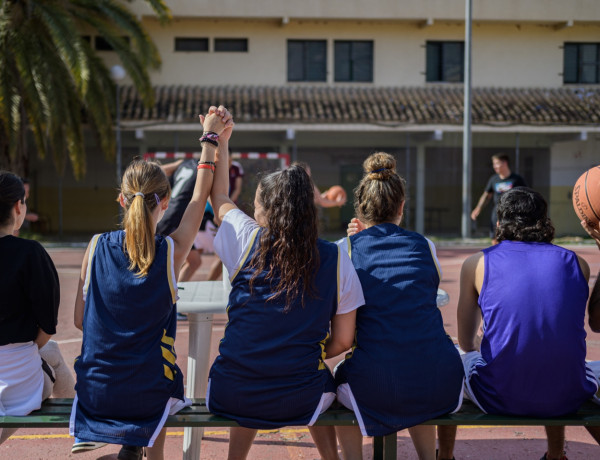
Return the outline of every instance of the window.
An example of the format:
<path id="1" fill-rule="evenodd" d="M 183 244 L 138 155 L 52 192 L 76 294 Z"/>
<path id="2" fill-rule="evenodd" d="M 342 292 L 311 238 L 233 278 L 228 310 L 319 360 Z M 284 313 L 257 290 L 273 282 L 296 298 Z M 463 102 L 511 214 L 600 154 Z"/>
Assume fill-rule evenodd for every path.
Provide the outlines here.
<path id="1" fill-rule="evenodd" d="M 563 81 L 565 84 L 572 83 L 595 84 L 600 82 L 600 43 L 564 43 L 564 58 Z"/>
<path id="2" fill-rule="evenodd" d="M 208 52 L 209 44 L 208 38 L 175 37 L 175 52 Z"/>
<path id="3" fill-rule="evenodd" d="M 287 52 L 288 51 L 287 67 L 288 81 L 326 81 L 326 55 L 327 53 L 325 40 L 288 40 Z"/>
<path id="4" fill-rule="evenodd" d="M 113 47 L 101 36 L 96 36 L 95 39 L 95 49 L 99 51 L 113 51 Z M 121 37 L 125 42 L 129 44 L 130 41 L 129 37 L 125 36 Z"/>
<path id="5" fill-rule="evenodd" d="M 335 59 L 335 81 L 340 82 L 373 82 L 373 41 L 335 41 L 334 45 Z"/>
<path id="6" fill-rule="evenodd" d="M 214 52 L 248 52 L 248 40 L 245 38 L 215 38 L 214 45 Z"/>
<path id="7" fill-rule="evenodd" d="M 464 72 L 464 42 L 459 42 L 445 41 L 443 42 L 427 42 L 426 47 L 426 82 L 463 82 Z"/>

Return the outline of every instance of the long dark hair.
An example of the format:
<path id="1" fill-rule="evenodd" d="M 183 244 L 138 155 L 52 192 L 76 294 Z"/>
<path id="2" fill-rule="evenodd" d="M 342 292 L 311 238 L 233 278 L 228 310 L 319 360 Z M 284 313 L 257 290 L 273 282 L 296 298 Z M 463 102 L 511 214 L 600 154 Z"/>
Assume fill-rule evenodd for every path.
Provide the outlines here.
<path id="1" fill-rule="evenodd" d="M 550 219 L 547 215 L 547 203 L 541 194 L 527 187 L 515 187 L 501 195 L 497 208 L 498 220 L 498 226 L 496 230 L 496 238 L 499 242 L 504 240 L 530 242 L 551 242 L 554 237 L 555 230 Z"/>
<path id="2" fill-rule="evenodd" d="M 272 282 L 278 277 L 277 283 L 268 299 L 275 300 L 285 296 L 285 310 L 289 310 L 293 301 L 299 297 L 303 306 L 307 295 L 316 298 L 315 276 L 321 262 L 317 248 L 318 228 L 317 210 L 314 201 L 314 185 L 306 172 L 301 166 L 291 166 L 290 168 L 263 176 L 259 182 L 258 200 L 263 208 L 266 225 L 260 236 L 257 250 L 253 256 L 250 265 L 255 271 L 249 283 L 251 288 L 261 272 L 267 271 L 266 280 Z"/>
<path id="3" fill-rule="evenodd" d="M 18 176 L 8 171 L 0 171 L 0 225 L 4 225 L 7 224 L 11 214 L 11 210 L 15 203 L 19 201 L 24 202 L 25 198 L 25 191 L 22 179 Z"/>

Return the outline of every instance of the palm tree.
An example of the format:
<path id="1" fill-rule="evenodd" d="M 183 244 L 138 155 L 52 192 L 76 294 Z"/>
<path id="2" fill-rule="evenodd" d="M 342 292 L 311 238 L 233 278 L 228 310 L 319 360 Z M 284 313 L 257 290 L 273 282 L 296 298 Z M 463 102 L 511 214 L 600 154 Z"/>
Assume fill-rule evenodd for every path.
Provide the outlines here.
<path id="1" fill-rule="evenodd" d="M 114 50 L 145 104 L 152 105 L 154 96 L 147 69 L 160 66 L 160 58 L 156 47 L 137 19 L 120 0 L 0 0 L 0 165 L 21 174 L 26 173 L 28 129 L 32 133 L 36 148 L 41 157 L 52 153 L 59 174 L 63 174 L 68 156 L 76 178 L 81 178 L 85 173 L 84 125 L 88 125 L 97 136 L 99 146 L 107 158 L 114 158 L 115 138 L 112 119 L 115 112 L 115 84 L 111 79 L 109 69 L 97 55 L 87 35 L 92 34 L 102 37 Z M 170 12 L 163 0 L 146 0 L 163 23 L 170 19 Z"/>

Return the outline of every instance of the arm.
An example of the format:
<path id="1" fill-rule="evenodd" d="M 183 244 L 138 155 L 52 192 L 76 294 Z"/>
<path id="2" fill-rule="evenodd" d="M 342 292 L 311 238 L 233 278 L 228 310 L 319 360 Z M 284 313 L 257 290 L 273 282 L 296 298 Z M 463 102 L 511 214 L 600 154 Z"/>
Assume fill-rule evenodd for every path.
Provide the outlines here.
<path id="1" fill-rule="evenodd" d="M 38 347 L 38 349 L 42 348 L 43 346 L 47 344 L 51 337 L 51 335 L 46 333 L 40 328 L 39 327 L 37 336 L 34 342 Z"/>
<path id="2" fill-rule="evenodd" d="M 353 344 L 355 335 L 356 315 L 356 310 L 352 310 L 351 312 L 334 316 L 331 322 L 331 334 L 325 345 L 324 350 L 328 359 L 338 355 L 351 348 Z"/>
<path id="3" fill-rule="evenodd" d="M 242 188 L 242 184 L 243 180 L 241 176 L 237 176 L 235 180 L 230 198 L 232 202 L 237 202 L 238 199 L 240 195 Z"/>
<path id="4" fill-rule="evenodd" d="M 478 303 L 479 291 L 481 286 L 483 271 L 483 253 L 478 253 L 465 260 L 461 270 L 460 279 L 460 291 L 457 312 L 458 334 L 458 341 L 462 350 L 466 352 L 478 350 L 476 338 L 481 319 L 481 312 Z"/>
<path id="5" fill-rule="evenodd" d="M 346 198 L 339 200 L 331 200 L 326 197 L 326 192 L 321 193 L 315 185 L 314 188 L 314 200 L 316 205 L 326 208 L 335 207 L 339 207 L 343 206 L 346 202 Z"/>
<path id="6" fill-rule="evenodd" d="M 209 169 L 198 169 L 196 181 L 192 197 L 188 205 L 178 228 L 170 235 L 174 243 L 174 264 L 175 276 L 178 277 L 180 269 L 188 255 L 194 239 L 200 227 L 206 204 L 213 182 L 214 173 Z M 211 131 L 221 135 L 226 126 L 233 123 L 231 115 L 222 105 L 218 108 L 212 106 L 205 117 L 200 118 L 205 131 Z M 202 151 L 200 162 L 215 161 L 217 147 L 205 141 L 202 145 Z M 226 147 L 220 143 L 221 148 Z"/>
<path id="7" fill-rule="evenodd" d="M 179 159 L 179 160 L 163 165 L 161 165 L 161 168 L 167 177 L 171 177 L 184 160 L 183 159 Z"/>
<path id="8" fill-rule="evenodd" d="M 234 124 L 232 122 L 231 126 L 227 127 L 221 135 L 220 146 L 217 157 L 215 176 L 210 198 L 214 213 L 216 222 L 219 226 L 223 218 L 231 209 L 237 209 L 237 207 L 228 194 L 229 188 L 229 163 L 228 142 L 230 138 Z"/>
<path id="9" fill-rule="evenodd" d="M 77 289 L 74 310 L 74 324 L 79 330 L 83 331 L 83 318 L 84 314 L 85 302 L 83 298 L 83 289 L 85 281 L 87 271 L 91 241 L 90 241 L 84 255 Z"/>
<path id="10" fill-rule="evenodd" d="M 488 192 L 488 190 L 484 191 L 479 200 L 478 203 L 471 213 L 471 218 L 472 220 L 476 220 L 484 206 L 487 204 L 492 197 L 493 196 L 492 192 Z"/>
<path id="11" fill-rule="evenodd" d="M 358 233 L 363 230 L 367 228 L 364 223 L 357 218 L 352 218 L 349 224 L 348 225 L 347 232 L 347 236 L 351 236 Z"/>
<path id="12" fill-rule="evenodd" d="M 588 324 L 593 332 L 600 332 L 600 274 L 599 272 L 588 303 Z M 600 249 L 600 228 L 592 227 L 588 225 L 584 220 L 580 223 L 584 229 L 594 240 Z M 589 267 L 588 272 L 589 274 Z"/>

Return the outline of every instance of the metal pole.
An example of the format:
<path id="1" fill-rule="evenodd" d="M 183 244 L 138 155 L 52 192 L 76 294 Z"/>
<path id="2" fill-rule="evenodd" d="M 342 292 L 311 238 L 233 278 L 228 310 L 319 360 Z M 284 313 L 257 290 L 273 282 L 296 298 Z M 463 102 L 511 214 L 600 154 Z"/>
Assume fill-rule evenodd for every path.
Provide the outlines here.
<path id="1" fill-rule="evenodd" d="M 117 186 L 119 187 L 121 183 L 122 159 L 121 137 L 120 116 L 120 95 L 119 86 L 117 82 L 116 87 L 116 150 L 116 172 Z"/>
<path id="2" fill-rule="evenodd" d="M 520 133 L 518 132 L 516 133 L 515 146 L 515 157 L 516 155 L 514 169 L 515 173 L 519 173 L 520 157 Z"/>
<path id="3" fill-rule="evenodd" d="M 405 148 L 406 162 L 405 169 L 406 167 L 405 175 L 405 179 L 407 184 L 412 183 L 410 176 L 410 135 L 407 131 L 405 138 L 406 138 Z M 404 214 L 404 228 L 410 228 L 410 216 L 411 218 L 409 207 L 405 203 Z M 406 186 L 405 194 L 408 195 L 408 186 Z M 406 197 L 405 195 L 405 201 Z"/>
<path id="4" fill-rule="evenodd" d="M 465 38 L 464 61 L 464 91 L 463 156 L 462 197 L 463 207 L 461 233 L 462 238 L 469 238 L 471 235 L 471 222 L 470 218 L 471 204 L 471 173 L 472 165 L 471 136 L 471 47 L 472 25 L 472 0 L 465 0 Z"/>

